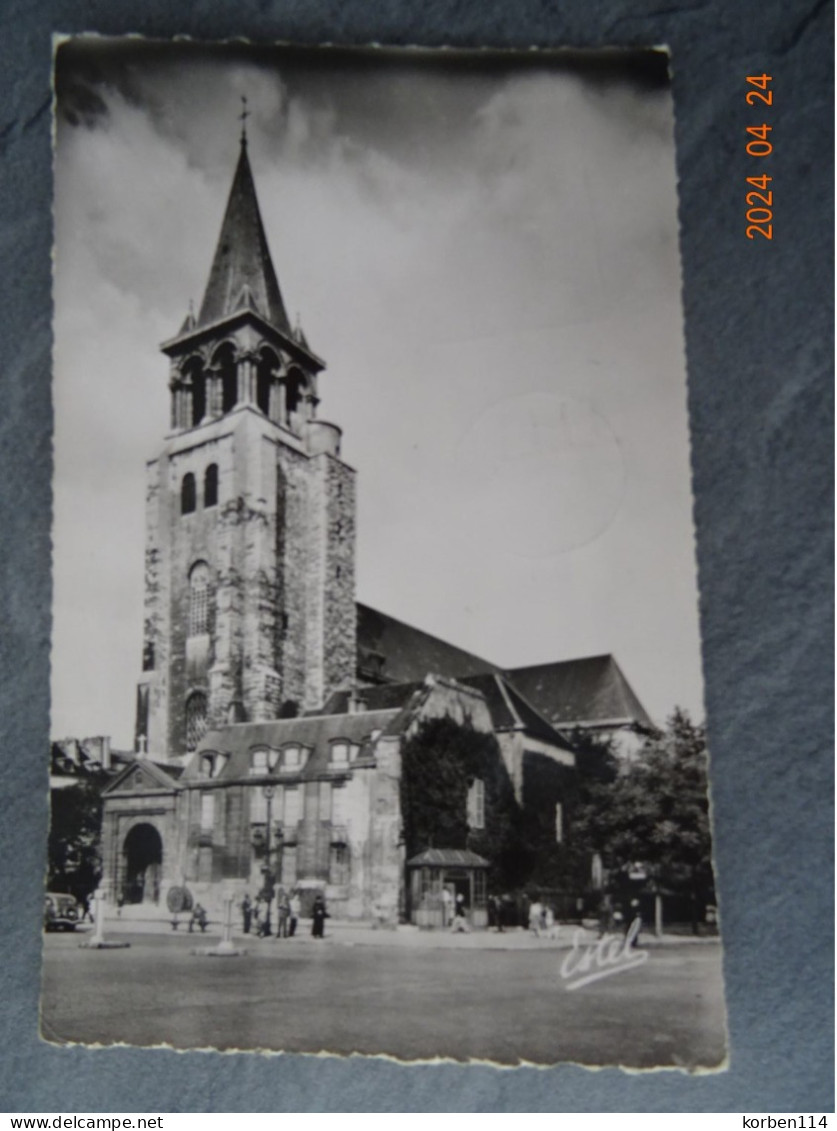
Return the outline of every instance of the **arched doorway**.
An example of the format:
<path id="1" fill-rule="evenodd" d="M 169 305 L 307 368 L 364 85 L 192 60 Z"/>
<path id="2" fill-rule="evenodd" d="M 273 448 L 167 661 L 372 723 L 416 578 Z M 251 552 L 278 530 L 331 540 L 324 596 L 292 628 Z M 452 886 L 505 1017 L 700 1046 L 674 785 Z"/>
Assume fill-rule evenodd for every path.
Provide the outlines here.
<path id="1" fill-rule="evenodd" d="M 146 902 L 159 903 L 162 860 L 162 841 L 159 833 L 155 827 L 147 822 L 133 826 L 126 836 L 123 846 L 124 870 L 123 898 L 125 903 L 136 904 Z"/>

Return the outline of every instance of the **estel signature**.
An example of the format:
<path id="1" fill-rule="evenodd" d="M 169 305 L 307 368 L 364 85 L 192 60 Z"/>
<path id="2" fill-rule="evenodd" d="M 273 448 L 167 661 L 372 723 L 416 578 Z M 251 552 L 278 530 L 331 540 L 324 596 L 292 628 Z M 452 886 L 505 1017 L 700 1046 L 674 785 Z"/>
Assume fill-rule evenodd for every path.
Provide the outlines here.
<path id="1" fill-rule="evenodd" d="M 561 964 L 560 973 L 568 991 L 576 989 L 596 981 L 643 965 L 649 957 L 648 951 L 633 949 L 633 944 L 640 931 L 641 923 L 638 917 L 631 923 L 625 937 L 604 934 L 595 944 L 582 945 L 582 931 L 575 930 L 572 948 L 565 956 Z"/>

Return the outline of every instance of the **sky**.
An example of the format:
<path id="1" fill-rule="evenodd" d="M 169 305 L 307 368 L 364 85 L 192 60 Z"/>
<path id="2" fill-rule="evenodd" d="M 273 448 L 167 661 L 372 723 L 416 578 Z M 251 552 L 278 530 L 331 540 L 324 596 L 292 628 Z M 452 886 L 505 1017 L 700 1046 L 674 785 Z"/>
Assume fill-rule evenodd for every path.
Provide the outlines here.
<path id="1" fill-rule="evenodd" d="M 399 52 L 317 52 L 100 41 L 60 48 L 56 78 L 54 321 L 55 486 L 52 735 L 110 734 L 117 748 L 130 748 L 141 657 L 145 464 L 159 449 L 169 424 L 168 366 L 158 344 L 176 334 L 191 302 L 200 305 L 238 153 L 240 95 L 248 97 L 248 147 L 262 214 L 286 307 L 327 367 L 320 379 L 320 416 L 343 428 L 343 457 L 358 473 L 357 599 L 508 668 L 612 652 L 652 717 L 662 722 L 677 704 L 703 718 L 679 262 L 672 102 L 663 59 Z"/>

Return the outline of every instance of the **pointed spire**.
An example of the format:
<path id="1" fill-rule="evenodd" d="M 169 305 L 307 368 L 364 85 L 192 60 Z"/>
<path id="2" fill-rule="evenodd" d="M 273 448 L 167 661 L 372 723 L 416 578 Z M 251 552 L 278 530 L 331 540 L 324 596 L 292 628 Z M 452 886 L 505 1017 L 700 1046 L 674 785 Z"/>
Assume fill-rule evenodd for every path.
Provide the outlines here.
<path id="1" fill-rule="evenodd" d="M 219 238 L 197 322 L 198 327 L 219 321 L 235 312 L 246 286 L 250 296 L 248 304 L 280 332 L 290 335 L 291 331 L 269 250 L 261 218 L 247 152 L 246 119 L 248 113 L 245 99 L 242 114 L 242 129 L 239 158 L 229 196 Z"/>
<path id="2" fill-rule="evenodd" d="M 247 145 L 246 120 L 250 113 L 247 108 L 247 96 L 241 95 L 242 111 L 239 116 L 242 123 L 240 142 L 243 147 Z"/>
<path id="3" fill-rule="evenodd" d="M 193 300 L 190 298 L 188 313 L 180 329 L 179 334 L 182 335 L 189 332 L 194 329 L 196 324 L 195 317 Z"/>

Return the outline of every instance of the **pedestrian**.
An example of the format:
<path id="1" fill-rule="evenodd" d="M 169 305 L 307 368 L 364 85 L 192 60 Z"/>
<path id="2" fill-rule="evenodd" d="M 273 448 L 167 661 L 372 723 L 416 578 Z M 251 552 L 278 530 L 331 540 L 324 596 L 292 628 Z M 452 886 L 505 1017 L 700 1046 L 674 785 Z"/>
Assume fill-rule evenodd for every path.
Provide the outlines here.
<path id="1" fill-rule="evenodd" d="M 314 900 L 312 912 L 312 937 L 317 938 L 324 938 L 324 923 L 328 915 L 324 898 L 321 892 L 318 892 Z"/>
<path id="2" fill-rule="evenodd" d="M 541 920 L 543 907 L 539 899 L 535 899 L 529 906 L 529 917 L 528 922 L 530 932 L 539 938 L 541 931 Z"/>
<path id="3" fill-rule="evenodd" d="M 205 932 L 208 921 L 205 910 L 200 903 L 196 903 L 192 912 L 188 928 L 189 933 L 193 932 L 194 925 L 197 923 L 202 933 Z"/>
<path id="4" fill-rule="evenodd" d="M 497 927 L 498 915 L 498 905 L 496 897 L 493 895 L 489 895 L 487 902 L 487 908 L 488 928 L 493 929 Z"/>
<path id="5" fill-rule="evenodd" d="M 84 922 L 87 918 L 92 924 L 93 918 L 91 908 L 91 898 L 89 893 L 87 893 L 81 897 L 82 914 L 80 922 Z"/>
<path id="6" fill-rule="evenodd" d="M 470 927 L 467 918 L 464 895 L 460 892 L 456 897 L 456 901 L 453 921 L 451 929 L 453 933 L 470 933 Z"/>
<path id="7" fill-rule="evenodd" d="M 243 923 L 243 934 L 250 934 L 253 911 L 249 893 L 245 893 L 242 902 L 241 907 Z"/>
<path id="8" fill-rule="evenodd" d="M 554 910 L 551 905 L 545 905 L 543 912 L 543 929 L 545 936 L 550 939 L 556 938 L 557 934 Z"/>
<path id="9" fill-rule="evenodd" d="M 453 896 L 449 887 L 444 887 L 441 894 L 442 906 L 442 924 L 445 929 L 452 925 L 453 913 Z"/>
<path id="10" fill-rule="evenodd" d="M 285 889 L 280 887 L 277 896 L 277 927 L 276 938 L 288 938 L 288 932 L 290 913 L 289 901 Z"/>
<path id="11" fill-rule="evenodd" d="M 290 918 L 289 919 L 289 937 L 294 937 L 301 911 L 301 903 L 298 891 L 296 888 L 292 894 L 289 903 Z"/>
<path id="12" fill-rule="evenodd" d="M 642 926 L 642 920 L 639 900 L 635 898 L 630 901 L 627 915 L 625 915 L 625 933 L 627 938 L 633 926 L 634 930 L 631 939 L 630 946 L 635 948 Z"/>
<path id="13" fill-rule="evenodd" d="M 599 939 L 613 930 L 613 917 L 614 911 L 611 896 L 607 893 L 602 894 L 599 910 Z"/>
<path id="14" fill-rule="evenodd" d="M 503 894 L 498 901 L 498 932 L 502 933 L 505 929 L 505 925 L 508 917 L 508 910 L 509 898 L 507 894 Z"/>

